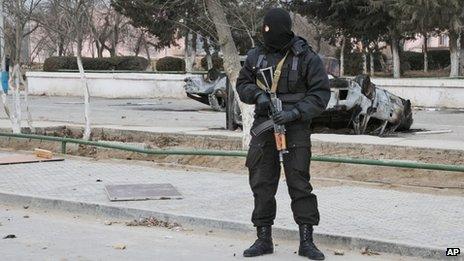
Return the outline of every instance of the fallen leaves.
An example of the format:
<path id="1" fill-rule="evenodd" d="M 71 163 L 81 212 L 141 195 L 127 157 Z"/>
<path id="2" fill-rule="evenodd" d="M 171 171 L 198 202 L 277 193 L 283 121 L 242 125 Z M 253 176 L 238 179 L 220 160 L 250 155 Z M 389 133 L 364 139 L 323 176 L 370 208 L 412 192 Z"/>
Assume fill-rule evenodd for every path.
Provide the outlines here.
<path id="1" fill-rule="evenodd" d="M 126 226 L 138 226 L 157 227 L 162 227 L 170 229 L 176 229 L 176 230 L 181 228 L 181 225 L 177 223 L 172 223 L 165 221 L 163 221 L 153 217 L 148 217 L 150 218 L 142 218 L 138 220 L 134 220 L 129 222 L 126 222 Z"/>

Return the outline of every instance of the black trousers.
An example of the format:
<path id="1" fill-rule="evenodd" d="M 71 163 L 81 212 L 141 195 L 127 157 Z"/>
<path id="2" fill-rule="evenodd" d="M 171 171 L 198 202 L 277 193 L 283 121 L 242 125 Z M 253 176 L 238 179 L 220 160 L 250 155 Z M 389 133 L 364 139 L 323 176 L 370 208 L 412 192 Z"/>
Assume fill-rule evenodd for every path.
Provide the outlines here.
<path id="1" fill-rule="evenodd" d="M 276 214 L 276 204 L 275 195 L 277 191 L 281 170 L 279 159 L 279 154 L 276 149 L 273 133 L 269 131 L 257 137 L 252 137 L 246 161 L 246 165 L 249 170 L 249 181 L 254 197 L 254 209 L 252 215 L 252 221 L 255 226 L 266 226 L 273 225 Z M 310 132 L 306 127 L 305 129 L 299 129 L 287 130 L 287 144 L 289 153 L 284 154 L 284 170 L 289 194 L 291 198 L 291 207 L 295 222 L 299 225 L 305 224 L 312 225 L 317 225 L 319 222 L 319 215 L 316 196 L 312 192 L 312 187 L 310 183 L 310 177 L 309 170 L 311 153 Z"/>

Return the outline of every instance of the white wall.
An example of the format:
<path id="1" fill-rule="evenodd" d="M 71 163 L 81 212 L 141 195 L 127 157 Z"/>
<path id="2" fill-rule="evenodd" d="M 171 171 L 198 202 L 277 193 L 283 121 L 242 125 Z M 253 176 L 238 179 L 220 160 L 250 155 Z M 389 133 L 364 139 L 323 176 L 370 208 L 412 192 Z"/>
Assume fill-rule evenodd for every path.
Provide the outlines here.
<path id="1" fill-rule="evenodd" d="M 161 74 L 139 73 L 87 73 L 90 89 L 91 96 L 95 97 L 116 98 L 187 98 L 183 87 L 184 83 L 183 79 L 189 75 L 185 74 Z M 407 79 L 373 78 L 372 80 L 378 87 L 383 88 L 401 97 L 411 100 L 413 106 L 428 107 L 464 108 L 464 79 L 437 79 L 419 78 Z M 27 72 L 27 75 L 30 93 L 34 95 L 79 96 L 83 96 L 79 75 L 78 73 Z"/>
<path id="2" fill-rule="evenodd" d="M 372 81 L 377 87 L 385 89 L 396 95 L 397 95 L 403 98 L 411 100 L 413 106 L 426 107 L 464 108 L 464 79 L 450 79 L 442 78 L 444 79 L 413 78 L 407 79 L 373 78 Z"/>
<path id="3" fill-rule="evenodd" d="M 139 73 L 86 73 L 90 90 L 91 97 L 120 98 L 187 98 L 183 87 L 186 74 L 161 74 Z M 82 96 L 83 94 L 79 73 L 33 72 L 26 72 L 30 94 L 35 95 L 66 96 Z"/>

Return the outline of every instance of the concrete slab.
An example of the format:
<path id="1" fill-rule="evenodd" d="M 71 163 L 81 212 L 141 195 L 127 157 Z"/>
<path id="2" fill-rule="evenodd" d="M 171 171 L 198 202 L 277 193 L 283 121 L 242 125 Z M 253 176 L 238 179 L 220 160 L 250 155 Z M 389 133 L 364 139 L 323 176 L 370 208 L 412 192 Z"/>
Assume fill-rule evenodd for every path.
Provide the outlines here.
<path id="1" fill-rule="evenodd" d="M 177 191 L 175 187 L 168 183 L 166 184 L 133 184 L 111 185 L 106 185 L 105 190 L 107 194 L 110 201 L 130 201 L 139 200 L 162 199 L 164 200 L 169 199 L 183 199 L 182 195 Z"/>

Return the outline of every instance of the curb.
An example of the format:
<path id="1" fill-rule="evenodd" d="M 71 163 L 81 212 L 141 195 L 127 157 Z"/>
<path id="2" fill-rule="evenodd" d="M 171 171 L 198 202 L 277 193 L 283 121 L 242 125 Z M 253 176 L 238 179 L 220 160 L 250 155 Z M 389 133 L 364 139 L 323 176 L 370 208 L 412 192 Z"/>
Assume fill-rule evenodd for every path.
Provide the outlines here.
<path id="1" fill-rule="evenodd" d="M 144 217 L 153 217 L 165 221 L 184 225 L 197 226 L 246 233 L 253 233 L 254 229 L 251 224 L 193 216 L 187 216 L 141 209 L 115 206 L 104 204 L 91 203 L 76 201 L 16 194 L 4 192 L 0 192 L 0 202 L 6 205 L 27 205 L 30 207 L 45 210 L 51 210 L 102 217 L 108 218 L 129 219 L 138 219 Z M 319 243 L 334 247 L 342 247 L 350 249 L 363 249 L 367 248 L 372 251 L 407 256 L 445 260 L 464 260 L 464 257 L 452 258 L 445 256 L 445 249 L 441 249 L 427 246 L 417 246 L 375 239 L 353 237 L 333 234 L 315 233 L 315 240 Z M 275 227 L 273 231 L 274 238 L 285 240 L 299 240 L 298 230 Z"/>

